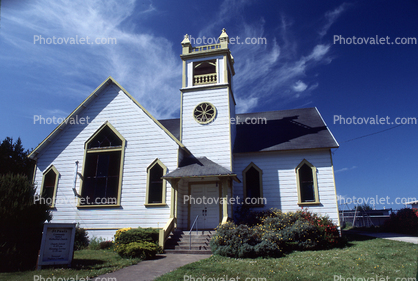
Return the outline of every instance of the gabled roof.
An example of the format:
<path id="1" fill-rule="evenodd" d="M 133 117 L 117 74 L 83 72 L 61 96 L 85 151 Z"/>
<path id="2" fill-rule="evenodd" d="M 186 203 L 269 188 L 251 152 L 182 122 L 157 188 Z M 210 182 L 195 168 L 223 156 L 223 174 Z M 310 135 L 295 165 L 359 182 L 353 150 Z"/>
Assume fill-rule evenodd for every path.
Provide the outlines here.
<path id="1" fill-rule="evenodd" d="M 187 148 L 168 130 L 157 120 L 138 102 L 118 83 L 110 76 L 106 80 L 93 91 L 73 112 L 59 125 L 30 153 L 28 157 L 33 159 L 59 134 L 69 123 L 69 121 L 72 117 L 77 115 L 92 102 L 95 98 L 99 96 L 108 85 L 113 84 L 115 85 L 127 95 L 141 110 L 157 124 L 160 128 L 166 132 L 168 136 L 174 140 L 181 148 L 187 150 Z"/>
<path id="2" fill-rule="evenodd" d="M 316 108 L 299 109 L 275 111 L 255 113 L 238 114 L 236 125 L 236 138 L 234 148 L 234 153 L 267 151 L 297 150 L 302 149 L 335 148 L 339 146 L 337 142 L 330 131 Z M 259 120 L 258 124 L 246 124 L 245 119 L 257 123 L 252 120 Z"/>
<path id="3" fill-rule="evenodd" d="M 304 149 L 331 148 L 337 148 L 339 145 L 325 123 L 316 107 L 310 108 L 288 110 L 274 111 L 255 113 L 237 114 L 236 123 L 236 138 L 234 148 L 234 153 L 269 151 L 297 150 Z M 173 135 L 179 139 L 180 119 L 159 120 Z M 249 122 L 259 120 L 259 124 L 245 124 L 246 117 Z"/>
<path id="4" fill-rule="evenodd" d="M 237 175 L 233 173 L 227 169 L 212 161 L 205 157 L 197 157 L 199 158 L 191 157 L 185 157 L 181 162 L 178 168 L 162 177 L 164 179 L 186 178 L 195 177 L 230 177 L 239 182 Z"/>

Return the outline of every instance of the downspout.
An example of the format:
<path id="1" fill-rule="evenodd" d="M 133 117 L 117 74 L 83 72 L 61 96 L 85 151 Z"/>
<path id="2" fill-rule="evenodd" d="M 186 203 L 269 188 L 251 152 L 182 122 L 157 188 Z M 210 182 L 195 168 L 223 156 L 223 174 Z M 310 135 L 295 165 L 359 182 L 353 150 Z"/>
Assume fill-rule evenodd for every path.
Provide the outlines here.
<path id="1" fill-rule="evenodd" d="M 78 194 L 76 188 L 77 179 L 78 171 L 78 167 L 79 161 L 75 161 L 75 171 L 74 175 L 73 190 L 75 196 L 78 197 Z"/>

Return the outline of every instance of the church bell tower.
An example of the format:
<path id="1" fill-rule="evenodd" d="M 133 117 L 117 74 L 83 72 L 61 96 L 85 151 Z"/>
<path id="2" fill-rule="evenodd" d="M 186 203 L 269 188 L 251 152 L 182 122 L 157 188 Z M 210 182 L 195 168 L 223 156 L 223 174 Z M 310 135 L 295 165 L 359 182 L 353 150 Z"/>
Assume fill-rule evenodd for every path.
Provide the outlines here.
<path id="1" fill-rule="evenodd" d="M 206 157 L 232 171 L 232 160 L 233 146 L 235 139 L 235 104 L 232 79 L 234 75 L 234 60 L 228 47 L 230 40 L 224 28 L 215 44 L 205 45 L 193 47 L 188 35 L 185 35 L 182 43 L 182 52 L 180 56 L 183 62 L 182 84 L 181 93 L 180 134 L 181 142 L 197 157 Z"/>

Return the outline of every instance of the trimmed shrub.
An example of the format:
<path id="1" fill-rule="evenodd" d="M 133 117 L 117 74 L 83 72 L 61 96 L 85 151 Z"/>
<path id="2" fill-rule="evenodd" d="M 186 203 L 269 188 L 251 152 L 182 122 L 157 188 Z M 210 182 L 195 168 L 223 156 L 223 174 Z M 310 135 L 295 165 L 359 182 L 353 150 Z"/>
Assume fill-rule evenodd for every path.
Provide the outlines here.
<path id="1" fill-rule="evenodd" d="M 114 249 L 120 256 L 125 257 L 139 257 L 144 259 L 153 257 L 162 250 L 158 243 L 159 236 L 159 232 L 157 229 L 147 228 L 139 228 L 133 229 L 122 229 L 117 231 L 115 235 L 115 240 Z"/>
<path id="2" fill-rule="evenodd" d="M 131 229 L 121 233 L 118 237 L 119 238 L 115 238 L 115 242 L 117 242 L 123 244 L 128 244 L 132 242 L 136 242 L 143 241 L 158 243 L 159 238 L 159 234 L 158 230 L 151 228 L 138 228 L 134 229 Z"/>
<path id="3" fill-rule="evenodd" d="M 344 245 L 344 240 L 340 236 L 337 228 L 328 217 L 323 217 L 305 210 L 296 212 L 283 213 L 279 210 L 274 209 L 258 213 L 251 213 L 250 225 L 244 224 L 237 225 L 233 223 L 229 223 L 219 226 L 216 234 L 212 239 L 210 244 L 213 253 L 230 257 L 242 258 L 269 257 L 278 257 L 289 251 L 296 250 L 325 249 Z"/>
<path id="4" fill-rule="evenodd" d="M 88 233 L 84 228 L 80 228 L 78 223 L 76 226 L 76 230 L 74 244 L 74 250 L 81 250 L 87 248 L 89 245 Z"/>
<path id="5" fill-rule="evenodd" d="M 156 254 L 160 252 L 160 247 L 156 244 L 152 242 L 144 241 L 140 242 L 133 242 L 126 244 L 124 244 L 120 245 L 117 251 L 120 256 L 127 258 L 134 258 L 138 257 L 144 259 L 149 259 L 155 257 Z"/>

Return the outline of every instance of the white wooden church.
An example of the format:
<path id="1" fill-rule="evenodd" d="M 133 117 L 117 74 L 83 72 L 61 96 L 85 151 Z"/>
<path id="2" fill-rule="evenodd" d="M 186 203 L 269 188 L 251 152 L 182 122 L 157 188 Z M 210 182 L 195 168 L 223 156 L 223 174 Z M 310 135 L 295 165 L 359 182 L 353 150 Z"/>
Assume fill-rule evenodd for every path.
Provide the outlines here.
<path id="1" fill-rule="evenodd" d="M 72 223 L 77 222 L 93 236 L 111 239 L 118 229 L 128 227 L 147 227 L 160 228 L 160 240 L 164 241 L 172 229 L 189 229 L 196 218 L 199 229 L 212 229 L 234 217 L 234 213 L 243 203 L 255 210 L 278 208 L 285 212 L 299 210 L 303 208 L 329 216 L 335 223 L 339 224 L 337 201 L 331 149 L 339 146 L 316 108 L 311 108 L 240 114 L 235 114 L 234 83 L 234 60 L 228 47 L 229 39 L 224 28 L 217 44 L 193 47 L 186 35 L 183 41 L 181 58 L 183 63 L 182 86 L 180 90 L 180 118 L 165 120 L 157 120 L 119 84 L 110 76 L 95 90 L 41 143 L 36 147 L 29 157 L 36 160 L 34 180 L 42 197 L 50 203 L 53 216 L 52 222 Z M 74 125 L 74 120 L 89 120 Z"/>

